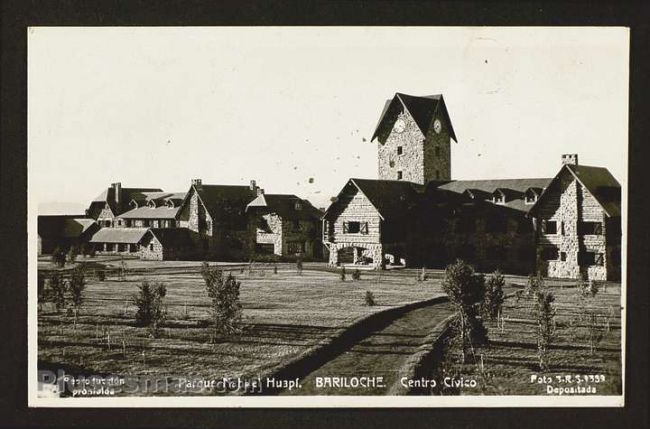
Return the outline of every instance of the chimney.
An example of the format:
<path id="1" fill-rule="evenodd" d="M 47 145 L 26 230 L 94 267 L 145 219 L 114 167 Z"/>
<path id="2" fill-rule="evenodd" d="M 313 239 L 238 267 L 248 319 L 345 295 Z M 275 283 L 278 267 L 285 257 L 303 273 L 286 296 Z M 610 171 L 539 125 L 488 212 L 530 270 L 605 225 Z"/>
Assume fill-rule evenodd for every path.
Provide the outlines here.
<path id="1" fill-rule="evenodd" d="M 197 187 L 197 188 L 201 188 L 202 184 L 202 179 L 192 179 L 191 181 L 191 185 Z"/>
<path id="2" fill-rule="evenodd" d="M 257 196 L 265 195 L 264 194 L 264 189 L 257 187 Z"/>
<path id="3" fill-rule="evenodd" d="M 257 193 L 258 186 L 257 188 L 256 181 L 254 180 L 250 180 L 250 185 L 249 187 L 252 192 Z"/>
<path id="4" fill-rule="evenodd" d="M 121 201 L 121 183 L 119 182 L 115 182 L 117 183 L 112 183 L 111 186 L 113 188 L 114 192 L 114 201 L 116 205 L 119 205 Z"/>
<path id="5" fill-rule="evenodd" d="M 562 165 L 578 165 L 578 154 L 563 154 L 562 157 Z"/>

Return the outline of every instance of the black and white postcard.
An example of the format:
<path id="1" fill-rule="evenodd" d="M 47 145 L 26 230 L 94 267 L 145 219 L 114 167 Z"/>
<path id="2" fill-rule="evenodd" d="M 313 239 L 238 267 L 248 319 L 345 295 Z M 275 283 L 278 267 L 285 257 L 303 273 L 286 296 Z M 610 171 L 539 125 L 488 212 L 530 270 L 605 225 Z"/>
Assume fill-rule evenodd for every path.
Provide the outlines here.
<path id="1" fill-rule="evenodd" d="M 27 29 L 28 223 L 28 403 L 34 407 L 623 407 L 625 378 L 628 139 L 629 29 L 619 27 L 78 27 L 34 26 Z"/>

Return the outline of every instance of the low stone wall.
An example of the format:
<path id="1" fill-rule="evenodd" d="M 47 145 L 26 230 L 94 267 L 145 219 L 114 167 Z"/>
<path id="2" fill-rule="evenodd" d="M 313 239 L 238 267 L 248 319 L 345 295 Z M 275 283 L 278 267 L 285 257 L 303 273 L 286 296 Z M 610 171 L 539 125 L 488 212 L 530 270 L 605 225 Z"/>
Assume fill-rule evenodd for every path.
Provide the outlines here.
<path id="1" fill-rule="evenodd" d="M 456 317 L 454 313 L 435 327 L 433 332 L 426 337 L 423 344 L 408 358 L 406 362 L 398 371 L 397 379 L 388 391 L 388 396 L 422 394 L 426 394 L 426 388 L 411 388 L 403 386 L 400 381 L 404 378 L 411 380 L 421 379 L 422 377 L 427 378 L 436 356 L 441 354 L 444 341 L 449 335 L 451 331 L 451 324 Z"/>
<path id="2" fill-rule="evenodd" d="M 259 379 L 269 378 L 286 379 L 303 378 L 371 333 L 384 327 L 391 323 L 397 318 L 412 310 L 448 301 L 448 296 L 441 296 L 384 310 L 358 319 L 350 326 L 342 331 L 339 335 L 325 339 L 316 346 L 295 357 L 281 367 L 262 374 Z M 261 392 L 247 392 L 242 394 L 263 395 L 278 395 L 283 389 L 277 390 L 265 390 Z"/>

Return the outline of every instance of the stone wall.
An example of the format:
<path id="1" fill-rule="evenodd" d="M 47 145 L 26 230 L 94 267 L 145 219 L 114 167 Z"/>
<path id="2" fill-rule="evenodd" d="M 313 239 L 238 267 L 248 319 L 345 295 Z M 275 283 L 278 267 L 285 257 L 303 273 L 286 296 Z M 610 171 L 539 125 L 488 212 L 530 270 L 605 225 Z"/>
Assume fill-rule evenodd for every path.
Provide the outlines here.
<path id="1" fill-rule="evenodd" d="M 408 112 L 404 111 L 398 115 L 398 120 L 404 121 L 406 125 L 402 132 L 398 132 L 393 129 L 390 133 L 384 144 L 378 142 L 378 177 L 382 180 L 398 180 L 398 171 L 402 172 L 402 180 L 423 184 L 425 183 L 424 159 L 424 136 L 413 119 Z M 402 154 L 398 154 L 398 147 L 402 147 Z"/>
<path id="2" fill-rule="evenodd" d="M 451 180 L 451 149 L 450 126 L 442 116 L 437 116 L 433 118 L 426 137 L 426 142 L 424 145 L 424 177 L 426 182 L 433 180 Z M 441 125 L 440 133 L 436 133 L 433 124 L 436 119 L 440 121 Z"/>
<path id="3" fill-rule="evenodd" d="M 602 208 L 595 198 L 566 169 L 559 175 L 559 180 L 548 189 L 538 209 L 538 234 L 537 259 L 542 271 L 550 277 L 569 278 L 577 279 L 585 275 L 588 279 L 599 280 L 607 280 L 608 255 L 606 241 L 607 227 L 606 216 Z M 603 265 L 593 265 L 581 267 L 579 263 L 579 255 L 584 252 L 591 252 L 603 254 Z M 579 234 L 578 227 L 580 222 L 601 222 L 603 231 L 603 235 Z M 557 234 L 546 234 L 541 231 L 541 224 L 542 220 L 557 222 Z M 546 248 L 558 248 L 558 260 L 544 260 L 543 254 Z"/>
<path id="4" fill-rule="evenodd" d="M 165 260 L 165 250 L 160 242 L 154 237 L 141 244 L 139 253 L 141 259 L 148 260 Z"/>
<path id="5" fill-rule="evenodd" d="M 378 178 L 384 180 L 399 180 L 398 171 L 402 172 L 402 180 L 425 184 L 432 180 L 451 180 L 451 150 L 449 130 L 449 125 L 443 117 L 433 117 L 429 130 L 425 137 L 411 116 L 406 110 L 398 115 L 397 120 L 403 120 L 406 126 L 403 131 L 399 132 L 394 128 L 389 134 L 384 144 L 378 143 Z M 437 118 L 442 126 L 439 134 L 435 132 L 433 124 Z M 398 147 L 401 147 L 402 153 L 398 154 Z"/>

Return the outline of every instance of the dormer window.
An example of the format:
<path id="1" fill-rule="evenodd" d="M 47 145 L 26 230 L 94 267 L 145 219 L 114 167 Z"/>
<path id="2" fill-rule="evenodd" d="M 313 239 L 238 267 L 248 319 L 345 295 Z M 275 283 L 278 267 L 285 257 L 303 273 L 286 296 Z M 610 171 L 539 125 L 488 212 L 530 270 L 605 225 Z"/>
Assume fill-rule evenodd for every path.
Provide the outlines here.
<path id="1" fill-rule="evenodd" d="M 500 191 L 495 191 L 495 192 L 493 195 L 493 200 L 494 204 L 505 204 L 505 195 Z"/>
<path id="2" fill-rule="evenodd" d="M 294 208 L 297 212 L 298 211 L 302 210 L 302 204 L 300 202 L 296 202 L 294 206 Z"/>
<path id="3" fill-rule="evenodd" d="M 538 198 L 541 191 L 541 189 L 535 188 L 530 188 L 526 190 L 524 198 L 525 204 L 530 205 L 534 204 L 536 203 Z"/>

